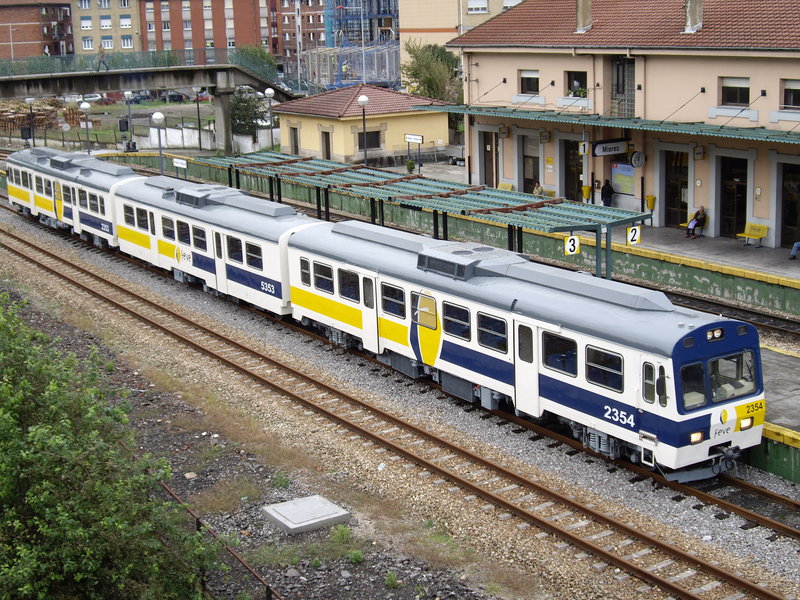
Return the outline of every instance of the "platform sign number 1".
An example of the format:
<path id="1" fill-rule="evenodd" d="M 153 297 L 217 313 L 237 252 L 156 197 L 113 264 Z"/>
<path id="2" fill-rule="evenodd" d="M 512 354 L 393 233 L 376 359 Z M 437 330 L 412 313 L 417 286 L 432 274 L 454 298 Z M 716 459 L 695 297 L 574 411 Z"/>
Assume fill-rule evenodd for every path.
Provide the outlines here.
<path id="1" fill-rule="evenodd" d="M 580 240 L 578 236 L 568 236 L 564 238 L 564 252 L 565 256 L 580 254 Z"/>
<path id="2" fill-rule="evenodd" d="M 626 241 L 627 245 L 639 244 L 641 237 L 641 230 L 639 226 L 633 226 L 628 228 L 627 229 L 627 239 Z"/>

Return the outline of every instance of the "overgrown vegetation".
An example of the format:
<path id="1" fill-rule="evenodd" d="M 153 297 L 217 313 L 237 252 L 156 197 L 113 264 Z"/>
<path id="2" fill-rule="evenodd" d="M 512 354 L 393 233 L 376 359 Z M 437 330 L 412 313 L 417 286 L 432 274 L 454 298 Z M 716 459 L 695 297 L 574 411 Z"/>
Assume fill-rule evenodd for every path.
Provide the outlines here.
<path id="1" fill-rule="evenodd" d="M 182 509 L 157 498 L 158 481 L 170 475 L 166 463 L 149 458 L 133 459 L 125 447 L 134 447 L 123 411 L 111 405 L 115 393 L 102 383 L 101 373 L 108 368 L 95 355 L 79 365 L 75 356 L 63 356 L 45 336 L 28 328 L 18 316 L 20 308 L 5 294 L 0 294 L 0 507 L 0 598 L 119 599 L 174 599 L 199 598 L 199 569 L 214 567 L 216 552 L 208 538 L 194 532 Z"/>
<path id="2" fill-rule="evenodd" d="M 265 127 L 268 119 L 268 110 L 267 105 L 263 100 L 253 95 L 233 94 L 230 101 L 231 113 L 231 127 L 234 134 L 243 135 L 250 135 L 255 142 L 257 139 L 257 130 Z"/>
<path id="3" fill-rule="evenodd" d="M 311 566 L 317 568 L 326 560 L 336 560 L 343 559 L 355 564 L 362 563 L 364 556 L 364 550 L 370 545 L 367 541 L 353 540 L 351 531 L 348 526 L 340 524 L 333 527 L 327 540 L 298 544 L 288 544 L 284 545 L 266 544 L 248 554 L 247 560 L 252 565 L 292 566 L 297 564 L 302 560 L 310 560 Z"/>

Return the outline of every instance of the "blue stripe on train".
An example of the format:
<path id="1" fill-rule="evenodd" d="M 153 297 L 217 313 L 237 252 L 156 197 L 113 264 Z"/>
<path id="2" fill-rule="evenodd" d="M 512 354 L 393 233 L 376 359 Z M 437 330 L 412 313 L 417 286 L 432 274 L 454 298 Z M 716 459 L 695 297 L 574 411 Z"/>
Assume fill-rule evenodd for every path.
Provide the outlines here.
<path id="1" fill-rule="evenodd" d="M 195 251 L 193 251 L 191 255 L 192 257 L 192 265 L 197 268 L 212 274 L 216 274 L 215 262 L 213 258 L 202 255 Z"/>
<path id="2" fill-rule="evenodd" d="M 278 298 L 282 298 L 282 287 L 280 282 L 245 270 L 226 263 L 226 274 L 228 280 L 267 294 Z"/>
<path id="3" fill-rule="evenodd" d="M 620 402 L 598 393 L 539 374 L 539 392 L 541 397 L 611 424 L 622 427 L 636 433 L 641 430 L 658 434 L 658 442 L 675 447 L 690 446 L 689 433 L 702 430 L 707 438 L 710 426 L 710 415 L 706 414 L 689 420 L 679 422 L 648 412 L 639 413 L 637 409 L 628 404 Z"/>
<path id="4" fill-rule="evenodd" d="M 111 235 L 113 230 L 111 222 L 100 218 L 82 211 L 78 211 L 79 221 L 82 226 L 90 227 L 105 234 Z"/>
<path id="5" fill-rule="evenodd" d="M 501 360 L 485 352 L 478 351 L 447 341 L 443 340 L 440 359 L 493 379 L 508 385 L 514 385 L 514 367 L 512 363 Z"/>

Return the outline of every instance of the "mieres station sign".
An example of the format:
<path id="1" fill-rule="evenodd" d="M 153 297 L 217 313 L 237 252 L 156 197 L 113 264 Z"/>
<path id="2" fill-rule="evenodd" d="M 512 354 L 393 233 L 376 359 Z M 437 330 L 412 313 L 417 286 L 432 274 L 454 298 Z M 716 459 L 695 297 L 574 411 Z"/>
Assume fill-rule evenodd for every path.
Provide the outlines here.
<path id="1" fill-rule="evenodd" d="M 627 154 L 629 149 L 629 140 L 609 140 L 611 141 L 587 142 L 581 142 L 579 148 L 579 154 L 583 155 L 591 152 L 592 156 L 602 156 L 622 154 Z"/>

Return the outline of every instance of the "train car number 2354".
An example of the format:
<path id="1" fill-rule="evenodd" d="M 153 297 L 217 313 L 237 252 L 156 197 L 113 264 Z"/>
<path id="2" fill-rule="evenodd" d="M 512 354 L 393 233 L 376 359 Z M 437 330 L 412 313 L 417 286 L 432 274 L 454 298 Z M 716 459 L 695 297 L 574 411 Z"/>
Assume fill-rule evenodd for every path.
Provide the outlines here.
<path id="1" fill-rule="evenodd" d="M 608 405 L 604 405 L 604 418 L 608 420 L 631 428 L 635 428 L 635 415 L 633 412 L 629 412 L 612 407 Z"/>

